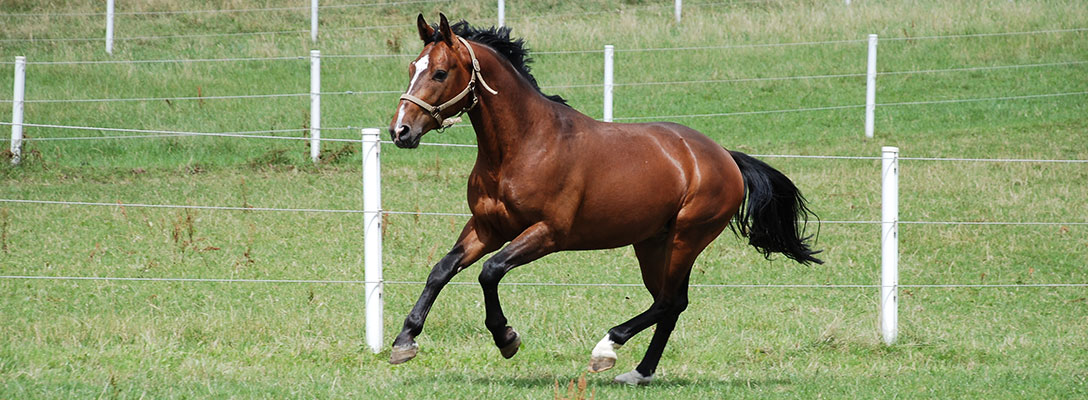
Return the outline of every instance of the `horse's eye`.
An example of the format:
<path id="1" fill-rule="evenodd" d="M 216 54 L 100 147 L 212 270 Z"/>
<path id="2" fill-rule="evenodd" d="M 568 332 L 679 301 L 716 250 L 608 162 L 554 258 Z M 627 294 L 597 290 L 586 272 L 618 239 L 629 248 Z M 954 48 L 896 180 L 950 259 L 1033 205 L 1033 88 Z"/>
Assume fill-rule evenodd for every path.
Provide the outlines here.
<path id="1" fill-rule="evenodd" d="M 435 72 L 434 77 L 433 79 L 437 81 L 443 81 L 447 78 L 448 74 L 448 72 L 444 70 L 439 70 Z"/>

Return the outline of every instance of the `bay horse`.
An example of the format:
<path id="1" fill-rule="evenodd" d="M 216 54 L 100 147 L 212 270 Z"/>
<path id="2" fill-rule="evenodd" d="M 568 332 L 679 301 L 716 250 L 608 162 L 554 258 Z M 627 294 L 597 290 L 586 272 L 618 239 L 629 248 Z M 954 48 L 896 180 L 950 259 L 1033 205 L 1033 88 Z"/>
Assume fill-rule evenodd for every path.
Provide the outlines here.
<path id="1" fill-rule="evenodd" d="M 395 146 L 415 149 L 425 133 L 452 125 L 455 115 L 467 114 L 477 137 L 478 155 L 468 180 L 467 199 L 471 214 L 452 249 L 432 268 L 421 294 L 392 345 L 390 363 L 401 364 L 418 355 L 417 337 L 437 296 L 453 276 L 491 252 L 500 250 L 483 264 L 479 277 L 486 310 L 485 325 L 504 358 L 515 356 L 522 342 L 502 311 L 496 286 L 509 271 L 557 251 L 601 249 L 633 245 L 644 283 L 654 300 L 648 310 L 609 330 L 592 351 L 588 370 L 596 373 L 614 367 L 619 347 L 652 324 L 657 326 L 644 357 L 634 370 L 615 377 L 619 383 L 642 384 L 650 382 L 679 316 L 687 307 L 689 275 L 697 256 L 728 226 L 766 257 L 776 252 L 803 264 L 819 263 L 803 231 L 811 212 L 796 185 L 779 171 L 746 154 L 727 150 L 699 132 L 675 123 L 620 124 L 597 121 L 571 108 L 561 97 L 543 95 L 531 73 L 524 41 L 511 39 L 509 28 L 476 29 L 463 21 L 451 26 L 443 14 L 437 27 L 429 25 L 420 13 L 416 27 L 425 47 L 408 68 L 410 81 L 397 106 L 389 131 Z"/>

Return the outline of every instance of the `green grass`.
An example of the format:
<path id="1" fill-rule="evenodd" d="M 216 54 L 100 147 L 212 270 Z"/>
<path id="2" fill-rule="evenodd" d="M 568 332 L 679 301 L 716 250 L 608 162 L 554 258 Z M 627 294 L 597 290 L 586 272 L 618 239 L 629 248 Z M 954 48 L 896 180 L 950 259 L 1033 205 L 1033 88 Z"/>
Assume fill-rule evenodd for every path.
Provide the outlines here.
<path id="1" fill-rule="evenodd" d="M 503 307 L 525 342 L 516 358 L 503 361 L 484 330 L 482 299 L 472 267 L 440 296 L 422 337 L 420 357 L 397 367 L 366 349 L 361 284 L 0 280 L 0 398 L 547 398 L 583 373 L 592 345 L 612 326 L 647 308 L 651 299 L 638 287 L 503 286 Z M 899 343 L 884 347 L 879 336 L 875 289 L 692 288 L 692 304 L 680 320 L 653 385 L 638 389 L 611 385 L 611 377 L 636 365 L 651 335 L 643 333 L 621 350 L 617 370 L 586 377 L 597 398 L 843 398 L 1074 398 L 1088 396 L 1088 300 L 1084 288 L 902 288 Z M 880 72 L 1086 61 L 1086 32 L 937 39 L 887 40 L 897 38 L 1088 27 L 1088 7 L 1077 1 L 861 1 L 772 1 L 685 5 L 683 23 L 672 22 L 671 2 L 508 2 L 506 23 L 536 51 L 593 50 L 616 45 L 616 83 L 848 74 L 865 72 L 864 42 L 774 47 L 735 47 L 681 51 L 624 51 L 634 49 L 854 40 L 878 33 Z M 362 215 L 9 204 L 0 204 L 0 275 L 362 280 Z M 189 137 L 100 141 L 28 141 L 24 166 L 0 168 L 0 198 L 133 203 L 343 209 L 361 209 L 360 159 L 354 146 L 326 143 L 326 163 L 311 166 L 305 141 Z M 879 155 L 881 145 L 899 146 L 903 157 L 1088 159 L 1088 100 L 1081 96 L 877 108 L 876 140 L 863 139 L 863 109 L 677 118 L 731 148 L 757 154 Z M 324 54 L 413 54 L 420 49 L 413 26 L 416 12 L 493 24 L 493 1 L 456 2 L 322 9 L 320 41 L 310 44 L 308 33 L 119 40 L 110 58 L 100 42 L 0 42 L 0 62 L 22 55 L 33 61 L 304 56 L 316 48 Z M 901 284 L 1088 283 L 1088 227 L 1081 225 L 1005 226 L 903 225 L 900 233 Z M 903 161 L 901 165 L 901 218 L 906 221 L 1028 221 L 1085 222 L 1088 170 L 1081 164 Z M 166 97 L 308 92 L 306 60 L 164 64 L 29 65 L 27 99 Z M 26 123 L 207 132 L 307 128 L 309 116 L 307 97 L 269 99 L 26 104 Z M 864 77 L 616 87 L 617 118 L 772 110 L 864 104 Z M 823 224 L 818 242 L 827 264 L 808 268 L 778 258 L 770 263 L 728 233 L 711 245 L 696 265 L 692 279 L 697 284 L 876 284 L 879 279 L 879 228 L 875 225 Z M 878 103 L 985 98 L 1085 91 L 1088 65 L 1059 66 L 879 76 Z M 385 210 L 465 212 L 464 184 L 475 150 L 425 147 L 410 152 L 389 147 L 382 155 Z M 878 160 L 766 159 L 800 185 L 824 221 L 877 220 L 880 212 Z M 452 244 L 464 217 L 388 215 L 385 222 L 385 279 L 418 282 Z M 118 17 L 118 37 L 308 30 L 308 13 L 303 11 Z M 509 273 L 507 282 L 640 283 L 631 249 L 555 254 Z M 402 90 L 410 57 L 323 59 L 323 92 Z M 397 95 L 325 95 L 322 120 L 326 137 L 357 138 L 357 128 L 386 126 Z M 0 39 L 35 37 L 100 37 L 103 17 L 0 17 Z M 544 87 L 600 83 L 600 52 L 535 55 L 534 74 Z M 208 2 L 160 0 L 118 4 L 119 11 L 298 7 L 298 2 L 240 0 Z M 389 284 L 385 290 L 387 342 L 421 290 L 416 284 Z M 7 1 L 0 13 L 98 12 L 96 1 Z M 601 116 L 601 88 L 547 88 L 590 116 Z M 28 127 L 28 138 L 95 136 L 117 133 Z M 471 129 L 458 128 L 425 137 L 426 142 L 474 143 Z M 0 63 L 0 87 L 11 87 L 12 65 Z M 0 120 L 11 121 L 10 108 L 2 104 Z"/>

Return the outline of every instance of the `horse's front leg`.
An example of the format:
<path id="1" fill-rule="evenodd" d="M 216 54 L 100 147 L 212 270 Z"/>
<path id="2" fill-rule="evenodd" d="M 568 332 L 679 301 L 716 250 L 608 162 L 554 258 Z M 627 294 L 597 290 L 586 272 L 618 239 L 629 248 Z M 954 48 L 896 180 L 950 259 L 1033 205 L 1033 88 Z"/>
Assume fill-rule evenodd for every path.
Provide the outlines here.
<path id="1" fill-rule="evenodd" d="M 516 267 L 531 262 L 557 250 L 551 229 L 545 223 L 537 223 L 524 231 L 502 250 L 485 262 L 479 277 L 479 281 L 483 290 L 486 312 L 485 325 L 492 335 L 495 343 L 504 358 L 511 358 L 516 354 L 520 345 L 520 339 L 516 331 L 507 324 L 507 320 L 502 310 L 497 291 L 498 284 L 507 272 Z"/>
<path id="2" fill-rule="evenodd" d="M 474 218 L 470 218 L 453 249 L 433 267 L 428 277 L 424 288 L 414 307 L 406 318 L 402 329 L 394 341 L 390 359 L 390 363 L 397 364 L 405 362 L 415 357 L 418 351 L 418 346 L 414 340 L 422 331 L 427 316 L 437 296 L 447 283 L 459 272 L 478 260 L 484 255 L 497 249 L 498 245 L 489 245 L 481 241 L 474 224 Z"/>

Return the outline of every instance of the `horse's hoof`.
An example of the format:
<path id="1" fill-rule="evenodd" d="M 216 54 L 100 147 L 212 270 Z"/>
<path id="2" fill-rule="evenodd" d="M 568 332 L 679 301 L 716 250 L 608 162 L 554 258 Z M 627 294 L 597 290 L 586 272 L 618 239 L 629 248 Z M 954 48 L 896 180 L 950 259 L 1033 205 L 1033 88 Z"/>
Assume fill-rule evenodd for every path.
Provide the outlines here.
<path id="1" fill-rule="evenodd" d="M 521 339 L 517 332 L 512 327 L 507 327 L 505 336 L 509 340 L 508 344 L 500 347 L 500 352 L 505 359 L 511 359 L 518 351 L 521 344 Z"/>
<path id="2" fill-rule="evenodd" d="M 605 371 L 610 369 L 614 367 L 617 358 L 603 357 L 591 357 L 590 363 L 588 368 L 589 372 L 596 373 Z"/>
<path id="3" fill-rule="evenodd" d="M 618 357 L 615 350 L 622 346 L 612 341 L 610 335 L 606 335 L 594 348 L 591 354 L 591 359 L 588 371 L 595 373 L 605 371 L 613 367 Z"/>
<path id="4" fill-rule="evenodd" d="M 389 364 L 400 364 L 409 361 L 417 355 L 419 346 L 414 342 L 406 346 L 393 346 L 392 349 Z"/>
<path id="5" fill-rule="evenodd" d="M 636 370 L 632 370 L 632 371 L 622 374 L 614 378 L 614 383 L 625 384 L 635 386 L 641 385 L 645 385 L 651 382 L 653 378 L 652 374 L 648 376 L 644 376 Z"/>

